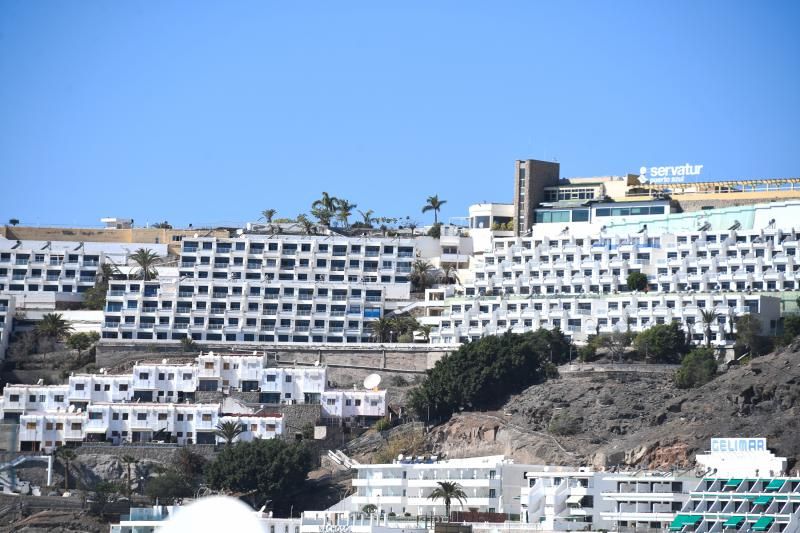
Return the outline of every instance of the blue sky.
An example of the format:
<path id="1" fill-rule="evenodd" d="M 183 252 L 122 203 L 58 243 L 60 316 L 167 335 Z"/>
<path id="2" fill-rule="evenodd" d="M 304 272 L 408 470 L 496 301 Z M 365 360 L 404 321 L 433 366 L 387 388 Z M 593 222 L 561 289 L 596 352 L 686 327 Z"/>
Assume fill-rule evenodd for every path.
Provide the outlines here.
<path id="1" fill-rule="evenodd" d="M 177 226 L 251 221 L 270 206 L 285 217 L 305 212 L 323 190 L 386 216 L 407 216 L 426 224 L 433 216 L 419 212 L 427 196 L 437 193 L 447 201 L 442 217 L 465 216 L 469 203 L 512 200 L 514 159 L 558 159 L 565 177 L 627 173 L 646 165 L 703 164 L 706 178 L 797 176 L 800 172 L 800 31 L 800 2 L 673 1 L 669 2 L 245 2 L 125 2 L 0 0 L 0 220 L 16 217 L 24 223 L 96 225 L 102 216 L 129 216 L 139 225 L 166 219 Z"/>

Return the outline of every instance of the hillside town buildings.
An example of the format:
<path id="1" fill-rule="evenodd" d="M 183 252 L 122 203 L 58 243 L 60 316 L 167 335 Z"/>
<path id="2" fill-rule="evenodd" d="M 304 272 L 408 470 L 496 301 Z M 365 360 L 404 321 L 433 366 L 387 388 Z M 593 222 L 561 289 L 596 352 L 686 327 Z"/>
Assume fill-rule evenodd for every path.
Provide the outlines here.
<path id="1" fill-rule="evenodd" d="M 215 434 L 218 424 L 229 421 L 241 424 L 244 430 L 239 438 L 246 441 L 255 438 L 275 438 L 290 429 L 292 435 L 305 428 L 287 428 L 281 410 L 274 406 L 314 405 L 319 407 L 318 423 L 367 423 L 386 416 L 386 390 L 337 390 L 328 388 L 326 367 L 283 368 L 268 365 L 265 357 L 257 355 L 223 355 L 207 353 L 199 355 L 193 363 L 135 364 L 129 374 L 72 374 L 64 385 L 6 385 L 0 399 L 0 412 L 5 426 L 17 426 L 16 449 L 23 451 L 46 451 L 83 442 L 108 442 L 112 444 L 157 441 L 185 444 L 214 444 L 219 440 Z M 241 393 L 255 394 L 251 401 Z"/>

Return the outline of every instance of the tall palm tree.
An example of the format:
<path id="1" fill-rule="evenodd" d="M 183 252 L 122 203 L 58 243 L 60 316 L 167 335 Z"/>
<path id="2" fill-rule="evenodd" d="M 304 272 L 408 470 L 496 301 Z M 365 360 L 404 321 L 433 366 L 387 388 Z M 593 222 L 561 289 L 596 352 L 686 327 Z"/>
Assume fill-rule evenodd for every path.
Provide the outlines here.
<path id="1" fill-rule="evenodd" d="M 57 341 L 67 337 L 73 330 L 73 328 L 69 322 L 63 318 L 63 314 L 59 313 L 46 313 L 36 327 L 36 331 L 39 336 L 49 338 Z"/>
<path id="2" fill-rule="evenodd" d="M 265 209 L 265 210 L 261 212 L 262 217 L 264 218 L 267 224 L 271 224 L 274 217 L 278 210 L 274 209 L 270 208 L 271 209 Z"/>
<path id="3" fill-rule="evenodd" d="M 149 249 L 139 248 L 135 253 L 130 256 L 130 260 L 134 262 L 138 267 L 134 272 L 134 276 L 138 279 L 142 279 L 145 281 L 155 278 L 158 274 L 155 265 L 159 262 L 159 258 L 156 253 Z"/>
<path id="4" fill-rule="evenodd" d="M 365 211 L 358 210 L 358 212 L 362 217 L 362 222 L 366 227 L 371 228 L 374 221 L 375 223 L 375 218 L 372 216 L 374 212 L 372 209 Z M 800 307 L 800 303 L 798 306 Z"/>
<path id="5" fill-rule="evenodd" d="M 384 316 L 370 323 L 371 330 L 378 342 L 382 342 L 391 341 L 390 334 L 394 325 L 394 321 L 391 319 Z"/>
<path id="6" fill-rule="evenodd" d="M 441 209 L 442 205 L 446 203 L 446 200 L 439 200 L 438 194 L 433 196 L 428 197 L 426 205 L 422 209 L 422 214 L 432 210 L 434 213 L 434 225 L 438 225 L 438 213 Z"/>
<path id="7" fill-rule="evenodd" d="M 426 342 L 430 342 L 430 334 L 432 330 L 432 326 L 429 324 L 420 325 L 419 330 Z"/>
<path id="8" fill-rule="evenodd" d="M 435 501 L 436 500 L 443 500 L 446 510 L 447 520 L 450 521 L 450 509 L 452 500 L 457 500 L 462 506 L 467 498 L 467 496 L 462 487 L 457 482 L 451 482 L 443 481 L 437 483 L 438 485 L 427 498 Z"/>
<path id="9" fill-rule="evenodd" d="M 121 459 L 121 462 L 126 465 L 127 469 L 127 496 L 130 498 L 132 491 L 132 474 L 131 470 L 132 466 L 138 463 L 138 460 L 132 456 L 128 455 L 124 455 Z"/>
<path id="10" fill-rule="evenodd" d="M 61 460 L 64 464 L 64 490 L 67 491 L 68 487 L 69 473 L 71 462 L 76 459 L 77 455 L 74 451 L 68 448 L 61 447 L 56 449 L 54 455 Z"/>
<path id="11" fill-rule="evenodd" d="M 706 348 L 710 348 L 711 344 L 712 329 L 711 328 L 712 324 L 714 324 L 717 319 L 718 315 L 712 308 L 708 310 L 701 310 L 701 319 L 703 323 L 705 332 L 705 338 Z"/>
<path id="12" fill-rule="evenodd" d="M 318 219 L 320 223 L 329 228 L 332 219 L 336 214 L 340 200 L 336 197 L 330 196 L 327 192 L 323 192 L 321 198 L 312 203 L 312 215 Z"/>
<path id="13" fill-rule="evenodd" d="M 239 435 L 245 431 L 245 430 L 241 423 L 232 421 L 226 421 L 218 423 L 214 432 L 215 435 L 225 440 L 226 446 L 230 446 Z"/>
<path id="14" fill-rule="evenodd" d="M 336 216 L 337 220 L 341 222 L 345 228 L 349 227 L 349 218 L 352 214 L 353 210 L 358 206 L 355 204 L 353 204 L 347 200 L 342 199 L 338 201 Z"/>

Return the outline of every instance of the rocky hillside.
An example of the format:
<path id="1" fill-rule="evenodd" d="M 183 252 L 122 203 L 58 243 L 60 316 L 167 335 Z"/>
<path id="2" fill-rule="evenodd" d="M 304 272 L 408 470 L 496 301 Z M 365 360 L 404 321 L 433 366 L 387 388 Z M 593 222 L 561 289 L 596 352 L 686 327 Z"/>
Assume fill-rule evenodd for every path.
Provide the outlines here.
<path id="1" fill-rule="evenodd" d="M 769 447 L 777 454 L 788 457 L 790 468 L 795 468 L 800 454 L 800 346 L 796 346 L 758 359 L 749 364 L 733 368 L 701 388 L 687 391 L 678 389 L 672 383 L 672 372 L 586 372 L 574 374 L 562 372 L 562 377 L 530 388 L 510 399 L 502 410 L 489 413 L 464 413 L 436 428 L 429 435 L 430 444 L 437 451 L 453 457 L 489 454 L 506 454 L 521 462 L 560 464 L 590 464 L 596 467 L 633 466 L 660 468 L 692 466 L 695 453 L 707 450 L 711 437 L 767 437 Z"/>

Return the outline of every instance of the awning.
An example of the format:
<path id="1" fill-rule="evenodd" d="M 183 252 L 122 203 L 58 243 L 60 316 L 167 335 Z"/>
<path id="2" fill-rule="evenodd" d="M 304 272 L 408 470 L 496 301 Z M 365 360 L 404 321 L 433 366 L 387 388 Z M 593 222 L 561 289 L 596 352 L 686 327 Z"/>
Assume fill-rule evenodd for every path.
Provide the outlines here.
<path id="1" fill-rule="evenodd" d="M 107 432 L 107 428 L 100 428 L 95 427 L 91 428 L 87 428 L 85 429 L 86 433 L 105 433 Z"/>
<path id="2" fill-rule="evenodd" d="M 758 521 L 754 524 L 753 529 L 755 531 L 764 531 L 768 530 L 774 521 L 773 517 L 764 516 L 758 519 Z"/>
<path id="3" fill-rule="evenodd" d="M 726 482 L 724 486 L 727 487 L 737 487 L 742 483 L 743 479 L 731 479 Z"/>
<path id="4" fill-rule="evenodd" d="M 745 519 L 745 516 L 731 516 L 723 525 L 723 527 L 728 528 L 738 528 Z"/>
<path id="5" fill-rule="evenodd" d="M 583 496 L 577 495 L 572 495 L 567 498 L 566 503 L 569 504 L 580 504 L 583 498 Z"/>
<path id="6" fill-rule="evenodd" d="M 754 505 L 769 505 L 773 498 L 770 496 L 760 496 L 753 501 Z"/>
<path id="7" fill-rule="evenodd" d="M 702 515 L 677 515 L 668 528 L 672 531 L 680 531 L 684 526 L 689 525 L 696 526 L 702 519 Z"/>
<path id="8" fill-rule="evenodd" d="M 780 490 L 780 489 L 783 485 L 785 481 L 786 480 L 778 479 L 772 479 L 766 487 L 765 490 L 770 491 L 775 491 Z"/>

